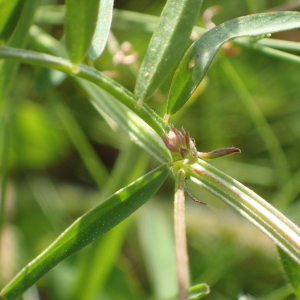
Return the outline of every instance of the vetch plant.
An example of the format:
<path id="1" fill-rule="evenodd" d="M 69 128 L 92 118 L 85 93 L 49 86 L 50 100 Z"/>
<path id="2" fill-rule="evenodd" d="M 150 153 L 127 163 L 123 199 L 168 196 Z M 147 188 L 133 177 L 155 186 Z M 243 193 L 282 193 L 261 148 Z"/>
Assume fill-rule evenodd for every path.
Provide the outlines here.
<path id="1" fill-rule="evenodd" d="M 2 231 L 7 220 L 4 214 L 7 198 L 11 141 L 13 136 L 11 115 L 16 106 L 12 104 L 10 93 L 20 63 L 50 69 L 52 75 L 64 80 L 65 76 L 59 72 L 70 75 L 74 83 L 89 99 L 93 107 L 111 127 L 116 125 L 123 129 L 132 141 L 162 164 L 145 174 L 147 159 L 141 155 L 135 155 L 134 159 L 124 158 L 116 172 L 112 172 L 111 181 L 107 180 L 108 173 L 68 109 L 56 99 L 54 105 L 74 145 L 97 186 L 107 198 L 83 214 L 70 225 L 40 254 L 30 262 L 1 289 L 1 299 L 16 299 L 59 263 L 94 241 L 105 232 L 112 232 L 103 243 L 100 253 L 113 243 L 115 233 L 120 245 L 122 231 L 110 231 L 143 205 L 159 190 L 170 173 L 175 179 L 174 205 L 177 290 L 177 295 L 168 294 L 173 299 L 199 299 L 209 294 L 209 286 L 202 282 L 191 287 L 185 219 L 185 191 L 197 202 L 205 205 L 187 188 L 187 182 L 190 181 L 214 194 L 262 231 L 277 245 L 288 278 L 299 298 L 300 266 L 300 229 L 288 218 L 256 193 L 210 164 L 208 160 L 242 151 L 234 147 L 217 149 L 210 152 L 201 152 L 185 127 L 180 130 L 168 122 L 170 115 L 176 115 L 187 102 L 203 79 L 217 52 L 224 43 L 233 40 L 238 45 L 295 62 L 299 62 L 299 56 L 281 51 L 290 48 L 280 40 L 273 40 L 273 44 L 267 45 L 267 41 L 251 37 L 264 37 L 270 33 L 300 28 L 300 12 L 280 12 L 253 14 L 227 21 L 209 30 L 195 26 L 202 4 L 202 0 L 168 0 L 159 19 L 149 19 L 145 30 L 152 31 L 156 26 L 137 76 L 134 94 L 121 84 L 97 69 L 97 60 L 101 56 L 109 38 L 109 31 L 121 21 L 130 28 L 130 22 L 142 22 L 143 17 L 127 12 L 113 11 L 113 1 L 93 0 L 83 1 L 67 0 L 64 6 L 38 6 L 38 1 L 25 0 L 19 14 L 6 13 L 0 33 L 5 42 L 0 48 L 1 141 L 1 203 L 0 226 Z M 176 71 L 172 80 L 164 119 L 146 103 L 149 99 L 174 70 L 175 65 Z M 36 22 L 64 24 L 64 42 L 59 41 L 33 23 L 36 9 Z M 74 292 L 73 298 L 93 299 L 96 294 L 97 280 L 80 287 L 80 292 Z M 193 30 L 202 35 L 186 50 Z M 138 175 L 138 179 L 128 176 L 129 168 Z M 58 91 L 58 83 L 51 81 L 53 90 Z M 10 12 L 17 8 L 18 2 L 16 1 Z M 9 38 L 3 34 L 10 28 Z M 54 18 L 47 21 L 47 13 Z M 24 49 L 29 40 L 29 49 Z M 132 73 L 136 71 L 133 66 Z"/>

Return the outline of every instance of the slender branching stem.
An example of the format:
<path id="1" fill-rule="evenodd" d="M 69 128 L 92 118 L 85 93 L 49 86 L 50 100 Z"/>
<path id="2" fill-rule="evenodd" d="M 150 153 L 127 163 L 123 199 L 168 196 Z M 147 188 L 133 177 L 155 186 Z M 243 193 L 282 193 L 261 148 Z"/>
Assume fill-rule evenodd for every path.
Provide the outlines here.
<path id="1" fill-rule="evenodd" d="M 175 222 L 175 236 L 176 258 L 177 272 L 179 292 L 178 300 L 188 300 L 189 276 L 188 258 L 187 247 L 186 231 L 185 220 L 185 188 L 185 171 L 180 168 L 176 175 L 174 212 Z"/>
<path id="2" fill-rule="evenodd" d="M 16 61 L 49 68 L 61 71 L 68 74 L 82 78 L 94 83 L 109 93 L 133 111 L 152 127 L 152 129 L 160 135 L 168 131 L 168 124 L 162 119 L 150 108 L 145 104 L 138 108 L 136 100 L 134 95 L 120 84 L 97 70 L 81 64 L 75 66 L 67 59 L 60 57 L 56 57 L 48 54 L 8 47 L 0 47 L 0 58 L 11 59 Z"/>

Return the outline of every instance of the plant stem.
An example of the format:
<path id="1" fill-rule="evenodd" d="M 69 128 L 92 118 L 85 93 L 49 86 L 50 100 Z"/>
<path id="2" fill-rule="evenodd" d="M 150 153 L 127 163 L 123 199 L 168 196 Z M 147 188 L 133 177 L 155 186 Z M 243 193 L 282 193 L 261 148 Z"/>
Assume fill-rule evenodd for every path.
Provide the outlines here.
<path id="1" fill-rule="evenodd" d="M 178 300 L 188 300 L 189 276 L 188 258 L 187 245 L 186 233 L 185 216 L 185 196 L 184 192 L 185 178 L 185 171 L 180 168 L 176 175 L 175 190 L 174 208 L 175 228 L 175 236 L 176 258 L 177 271 L 179 294 Z"/>
<path id="2" fill-rule="evenodd" d="M 55 69 L 63 72 L 72 75 L 82 78 L 94 83 L 105 90 L 138 115 L 155 131 L 161 136 L 163 133 L 168 132 L 168 124 L 163 121 L 151 108 L 144 104 L 139 108 L 136 107 L 137 103 L 134 95 L 120 84 L 97 70 L 81 64 L 75 66 L 68 60 L 61 57 L 56 57 L 48 54 L 8 47 L 0 47 L 0 58 L 12 59 L 17 61 L 40 66 Z"/>

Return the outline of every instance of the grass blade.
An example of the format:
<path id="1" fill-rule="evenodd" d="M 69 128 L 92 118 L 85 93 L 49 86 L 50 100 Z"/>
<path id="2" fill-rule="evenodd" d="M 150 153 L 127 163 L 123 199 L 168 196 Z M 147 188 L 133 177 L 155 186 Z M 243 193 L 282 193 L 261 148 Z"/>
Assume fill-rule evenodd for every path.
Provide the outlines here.
<path id="1" fill-rule="evenodd" d="M 113 7 L 114 0 L 110 0 L 102 1 L 104 0 L 100 1 L 100 2 L 96 27 L 92 41 L 90 47 L 88 51 L 89 56 L 92 60 L 96 60 L 102 53 L 106 45 L 112 21 Z"/>
<path id="2" fill-rule="evenodd" d="M 152 197 L 162 184 L 166 178 L 169 172 L 169 166 L 166 164 L 155 169 L 126 187 L 120 190 L 105 201 L 89 211 L 78 219 L 64 232 L 43 252 L 16 275 L 12 281 L 1 291 L 1 295 L 8 300 L 14 299 L 20 295 L 51 269 L 61 261 L 67 257 L 75 253 L 92 242 L 101 235 L 111 229 L 125 219 Z"/>
<path id="3" fill-rule="evenodd" d="M 77 65 L 81 62 L 88 50 L 92 40 L 95 29 L 98 12 L 99 0 L 66 0 L 66 12 L 64 28 L 65 32 L 65 39 L 68 55 L 73 64 Z"/>
<path id="4" fill-rule="evenodd" d="M 171 71 L 178 63 L 182 56 L 199 13 L 202 4 L 202 0 L 168 0 L 167 3 L 162 12 L 159 23 L 152 37 L 138 75 L 135 91 L 135 95 L 140 103 L 145 102 L 154 92 Z"/>
<path id="5" fill-rule="evenodd" d="M 226 42 L 232 39 L 245 36 L 251 36 L 260 35 L 292 29 L 300 27 L 300 13 L 296 12 L 280 12 L 278 13 L 272 13 L 251 15 L 231 20 L 213 28 L 201 36 L 189 49 L 182 60 L 173 79 L 168 101 L 167 113 L 171 115 L 177 112 L 183 106 L 202 80 L 219 48 Z"/>

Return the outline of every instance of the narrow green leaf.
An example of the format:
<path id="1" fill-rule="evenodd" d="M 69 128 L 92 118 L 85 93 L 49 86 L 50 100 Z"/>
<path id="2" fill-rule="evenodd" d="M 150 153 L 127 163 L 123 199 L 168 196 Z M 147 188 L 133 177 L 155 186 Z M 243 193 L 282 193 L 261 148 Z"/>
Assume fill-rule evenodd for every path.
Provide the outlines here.
<path id="1" fill-rule="evenodd" d="M 300 27 L 300 13 L 296 12 L 281 12 L 277 13 L 272 13 L 251 15 L 231 20 L 213 28 L 201 36 L 189 49 L 183 58 L 173 79 L 168 101 L 167 113 L 171 115 L 177 112 L 183 106 L 199 84 L 203 78 L 211 62 L 222 44 L 232 39 L 244 36 L 251 36 L 260 35 L 292 29 Z"/>
<path id="2" fill-rule="evenodd" d="M 23 62 L 37 65 L 54 69 L 86 79 L 94 83 L 108 92 L 139 116 L 146 122 L 160 135 L 168 131 L 169 125 L 151 109 L 145 104 L 139 108 L 135 107 L 137 103 L 133 94 L 117 82 L 95 69 L 81 64 L 75 69 L 71 62 L 61 57 L 57 57 L 42 53 L 32 51 L 6 47 L 0 47 L 0 58 L 7 58 Z"/>
<path id="3" fill-rule="evenodd" d="M 101 195 L 104 199 L 118 190 L 122 187 L 127 185 L 141 176 L 145 174 L 149 161 L 150 156 L 144 151 L 134 143 L 128 140 L 122 147 L 120 152 L 114 165 L 109 178 L 105 187 L 101 192 Z M 128 169 L 130 169 L 130 174 L 128 173 Z"/>
<path id="4" fill-rule="evenodd" d="M 100 88 L 84 80 L 78 79 L 77 81 L 90 97 L 94 106 L 101 114 L 103 112 L 113 119 L 129 136 L 133 142 L 137 144 L 162 163 L 171 162 L 172 158 L 170 153 L 163 142 L 161 137 L 154 132 L 152 128 L 145 123 L 141 118 L 114 98 Z"/>
<path id="5" fill-rule="evenodd" d="M 0 293 L 8 300 L 14 299 L 20 295 L 31 286 L 40 278 L 62 260 L 78 251 L 92 242 L 101 235 L 111 229 L 130 215 L 152 197 L 165 180 L 169 172 L 169 166 L 166 164 L 157 168 L 116 193 L 110 197 L 104 202 L 95 207 L 79 218 L 64 232 L 43 252 L 23 269 L 14 278 Z"/>
<path id="6" fill-rule="evenodd" d="M 24 0 L 3 0 L 5 1 L 0 1 L 0 41 L 2 40 L 6 40 L 9 38 L 16 26 L 24 3 Z"/>
<path id="7" fill-rule="evenodd" d="M 159 21 L 159 17 L 142 13 L 130 11 L 114 9 L 113 13 L 112 28 L 115 29 L 125 31 L 138 31 L 152 34 L 156 28 Z M 291 55 L 291 60 L 297 56 L 288 53 L 276 52 L 271 53 L 268 51 L 275 50 L 273 48 L 288 51 L 293 51 L 300 52 L 300 43 L 277 39 L 268 38 L 260 39 L 253 43 L 252 37 L 247 37 L 234 40 L 234 44 L 244 47 L 253 49 L 260 52 L 273 56 L 285 58 L 282 55 Z M 55 25 L 59 25 L 63 24 L 65 12 L 65 5 L 44 5 L 39 7 L 35 15 L 35 22 L 37 23 Z M 194 26 L 193 30 L 196 34 L 201 35 L 207 31 L 205 28 Z"/>
<path id="8" fill-rule="evenodd" d="M 92 60 L 96 60 L 102 53 L 106 45 L 112 21 L 113 7 L 114 0 L 101 0 L 100 3 L 99 7 L 97 23 L 92 42 L 88 51 L 89 56 Z"/>
<path id="9" fill-rule="evenodd" d="M 203 284 L 199 284 L 191 287 L 189 290 L 189 299 L 192 300 L 197 300 L 202 298 L 210 293 L 210 290 L 208 285 L 204 283 Z"/>
<path id="10" fill-rule="evenodd" d="M 193 286 L 189 288 L 189 295 L 188 299 L 191 300 L 196 300 L 200 299 L 204 297 L 210 293 L 210 289 L 208 285 L 204 283 L 200 284 L 198 284 Z M 174 297 L 167 299 L 170 300 L 178 300 L 178 296 L 174 296 Z"/>
<path id="11" fill-rule="evenodd" d="M 283 266 L 290 283 L 291 283 L 297 296 L 300 297 L 300 266 L 285 252 L 281 249 L 282 248 L 277 247 L 280 257 Z"/>
<path id="12" fill-rule="evenodd" d="M 129 226 L 131 223 L 129 219 L 118 225 L 107 233 L 104 236 L 93 243 L 92 248 L 91 255 L 87 255 L 86 252 L 82 252 L 83 263 L 79 264 L 82 266 L 77 269 L 77 279 L 74 284 L 70 299 L 77 300 L 94 299 L 96 294 L 102 291 L 120 252 Z M 122 187 L 127 185 L 141 176 L 145 173 L 149 159 L 149 155 L 130 141 L 126 145 L 119 154 L 110 176 L 108 183 L 106 184 L 105 189 L 101 191 L 101 197 L 106 198 L 104 195 L 110 195 Z M 85 288 L 81 289 L 83 285 Z"/>
<path id="13" fill-rule="evenodd" d="M 265 200 L 243 185 L 229 176 L 218 170 L 203 160 L 199 159 L 197 164 L 192 165 L 193 170 L 186 174 L 188 175 L 193 182 L 203 187 L 221 199 L 237 211 L 256 226 L 270 238 L 293 259 L 300 265 L 300 228 Z"/>
<path id="14" fill-rule="evenodd" d="M 99 0 L 66 0 L 66 12 L 64 28 L 65 28 L 65 41 L 68 55 L 73 64 L 79 64 L 82 60 L 87 52 L 92 40 L 96 25 L 99 4 Z"/>
<path id="15" fill-rule="evenodd" d="M 140 103 L 146 101 L 160 85 L 170 72 L 178 63 L 182 56 L 199 13 L 202 4 L 202 0 L 168 0 L 167 3 L 162 12 L 158 26 L 152 37 L 138 75 L 135 91 L 135 95 Z"/>
<path id="16" fill-rule="evenodd" d="M 161 136 L 163 132 L 168 131 L 168 125 L 151 109 L 145 104 L 139 109 L 136 108 L 136 103 L 132 94 L 119 84 L 98 71 L 79 64 L 77 76 L 90 80 L 102 88 L 100 88 L 93 84 L 85 80 L 76 79 L 96 105 L 98 110 L 102 110 L 113 119 L 117 122 L 119 126 L 125 130 L 134 142 L 143 148 L 158 160 L 163 163 L 173 160 L 170 153 L 162 141 Z M 19 60 L 26 58 L 33 62 L 37 60 L 46 64 L 43 66 L 51 66 L 68 73 L 73 72 L 69 62 L 60 58 L 52 57 L 51 58 L 44 54 L 30 51 L 17 51 L 15 54 L 15 49 L 8 50 L 0 48 L 0 58 L 3 51 L 13 58 L 16 53 Z M 34 30 L 30 31 L 32 39 L 36 45 L 44 51 L 60 55 L 61 50 L 55 51 L 55 49 L 59 49 L 59 42 L 34 26 Z M 82 68 L 89 70 L 89 76 L 80 76 L 87 73 Z M 46 40 L 48 48 L 42 43 Z M 105 92 L 109 92 L 113 97 L 112 97 Z M 30 61 L 25 59 L 26 63 Z M 157 133 L 156 135 L 153 130 Z"/>
<path id="17" fill-rule="evenodd" d="M 17 25 L 7 44 L 9 46 L 19 48 L 23 48 L 25 45 L 27 40 L 29 29 L 32 23 L 35 11 L 39 3 L 39 0 L 25 0 L 19 20 Z M 0 62 L 0 102 L 6 96 L 10 88 L 16 73 L 18 66 L 18 62 L 5 60 Z"/>
<path id="18" fill-rule="evenodd" d="M 80 269 L 81 272 L 74 285 L 74 291 L 70 298 L 72 300 L 76 300 L 97 299 L 97 295 L 103 289 L 112 269 L 117 261 L 123 246 L 127 234 L 128 228 L 131 223 L 129 219 L 127 219 L 99 238 L 93 245 L 92 251 L 87 254 L 83 253 L 84 257 L 82 257 L 85 263 Z"/>

